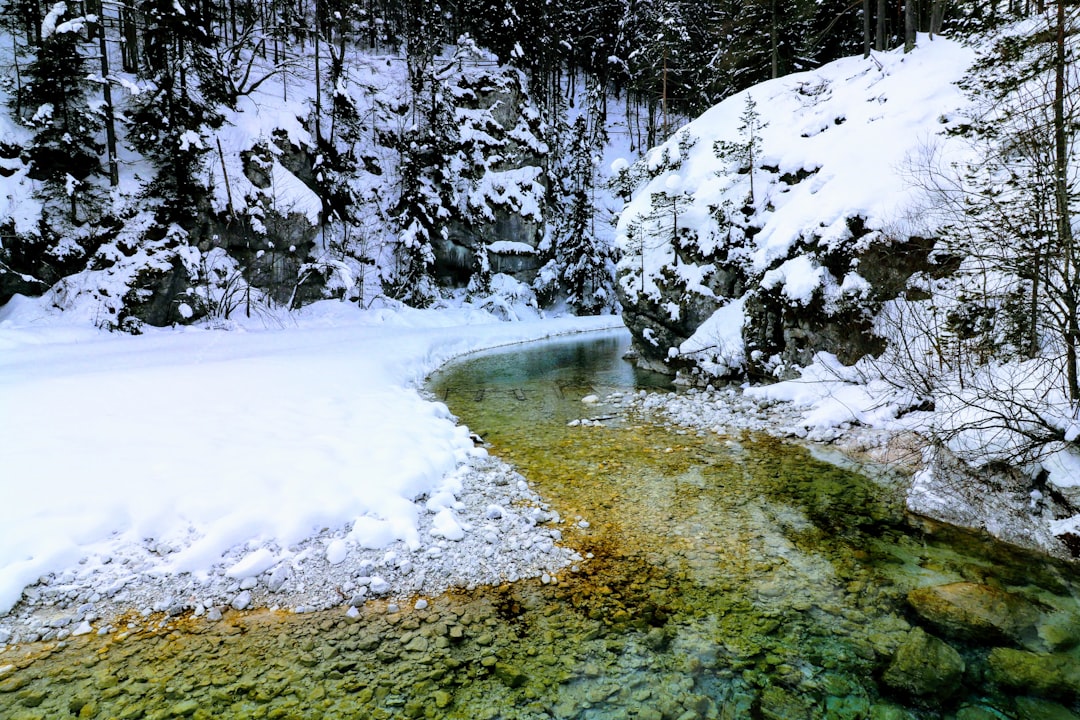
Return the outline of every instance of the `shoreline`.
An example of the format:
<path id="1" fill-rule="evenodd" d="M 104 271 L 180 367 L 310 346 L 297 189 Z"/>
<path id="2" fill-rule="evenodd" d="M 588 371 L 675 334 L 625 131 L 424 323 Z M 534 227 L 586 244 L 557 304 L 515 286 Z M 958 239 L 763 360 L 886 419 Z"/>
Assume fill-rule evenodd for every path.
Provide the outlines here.
<path id="1" fill-rule="evenodd" d="M 443 523 L 448 509 L 440 502 L 425 502 L 417 523 L 426 546 L 409 548 L 401 540 L 387 548 L 366 549 L 344 542 L 349 529 L 323 530 L 284 552 L 278 547 L 265 556 L 287 558 L 263 568 L 257 560 L 261 548 L 239 547 L 219 562 L 208 576 L 137 574 L 149 555 L 161 553 L 161 547 L 145 546 L 74 576 L 72 570 L 29 587 L 13 611 L 0 618 L 0 647 L 38 641 L 61 641 L 73 635 L 130 631 L 153 624 L 159 627 L 188 614 L 216 621 L 228 610 L 279 610 L 302 613 L 340 608 L 346 613 L 373 600 L 387 603 L 392 612 L 403 601 L 437 596 L 455 588 L 469 590 L 533 577 L 557 583 L 559 573 L 575 572 L 585 560 L 573 547 L 584 527 L 561 517 L 508 462 L 481 452 L 450 474 L 461 486 L 450 505 L 455 523 Z M 636 415 L 690 432 L 762 432 L 807 446 L 835 464 L 847 464 L 903 491 L 908 512 L 940 522 L 989 534 L 997 540 L 1071 561 L 1064 546 L 1053 548 L 1053 536 L 1038 532 L 1036 520 L 1012 494 L 977 492 L 977 499 L 957 496 L 957 505 L 928 502 L 947 490 L 955 492 L 953 477 L 940 472 L 935 485 L 914 493 L 923 458 L 918 435 L 848 424 L 833 428 L 808 428 L 799 424 L 802 411 L 796 404 L 750 396 L 734 388 L 655 393 L 644 391 L 603 400 L 624 416 Z M 90 578 L 88 587 L 76 582 Z"/>
<path id="2" fill-rule="evenodd" d="M 558 574 L 574 569 L 585 559 L 564 542 L 584 530 L 575 523 L 565 522 L 510 465 L 495 457 L 479 454 L 453 473 L 463 488 L 452 505 L 456 528 L 441 523 L 447 516 L 430 506 L 421 512 L 417 525 L 426 545 L 412 549 L 400 540 L 385 548 L 367 549 L 346 542 L 347 528 L 323 531 L 284 551 L 289 558 L 264 567 L 258 558 L 278 556 L 282 549 L 264 546 L 244 555 L 247 546 L 233 550 L 205 578 L 190 574 L 137 574 L 141 565 L 161 548 L 149 546 L 134 548 L 124 557 L 87 559 L 82 576 L 72 577 L 72 569 L 26 588 L 22 599 L 9 614 L 0 617 L 0 648 L 34 642 L 62 641 L 72 636 L 94 633 L 103 635 L 150 626 L 161 627 L 188 614 L 216 621 L 228 610 L 281 610 L 299 614 L 341 607 L 344 613 L 373 599 L 392 603 L 437 596 L 457 587 L 466 590 L 529 578 L 558 582 Z"/>

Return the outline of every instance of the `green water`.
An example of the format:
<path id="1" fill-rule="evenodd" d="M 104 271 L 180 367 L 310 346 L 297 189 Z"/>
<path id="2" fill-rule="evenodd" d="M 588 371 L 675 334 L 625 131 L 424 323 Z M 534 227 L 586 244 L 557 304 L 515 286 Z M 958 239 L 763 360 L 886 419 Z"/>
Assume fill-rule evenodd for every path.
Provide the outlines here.
<path id="1" fill-rule="evenodd" d="M 188 618 L 175 627 L 120 636 L 73 638 L 66 647 L 38 646 L 0 655 L 0 718 L 98 717 L 103 718 L 608 718 L 686 720 L 697 718 L 959 718 L 1070 718 L 1080 711 L 1080 577 L 1071 569 L 964 532 L 905 518 L 896 488 L 815 460 L 807 451 L 763 436 L 718 437 L 654 426 L 620 412 L 618 401 L 583 404 L 581 398 L 662 387 L 659 378 L 636 373 L 620 358 L 626 339 L 615 334 L 585 341 L 557 342 L 478 357 L 440 373 L 429 386 L 467 425 L 484 436 L 492 452 L 513 462 L 564 518 L 564 536 L 591 558 L 550 585 L 532 581 L 435 598 L 427 609 L 387 613 L 384 603 L 371 603 L 358 618 L 346 618 L 342 609 L 315 614 L 230 613 L 217 624 Z M 581 418 L 605 417 L 604 426 L 566 426 Z M 937 611 L 931 622 L 916 612 L 915 605 Z"/>

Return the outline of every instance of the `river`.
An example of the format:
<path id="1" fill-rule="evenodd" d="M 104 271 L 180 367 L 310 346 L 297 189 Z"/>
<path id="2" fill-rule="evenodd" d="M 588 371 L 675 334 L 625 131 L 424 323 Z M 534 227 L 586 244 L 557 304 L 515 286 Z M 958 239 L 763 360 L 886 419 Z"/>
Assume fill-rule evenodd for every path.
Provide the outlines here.
<path id="1" fill-rule="evenodd" d="M 0 671 L 0 718 L 108 717 L 125 718 L 539 718 L 683 720 L 698 718 L 864 718 L 1067 719 L 1080 712 L 1080 578 L 1072 568 L 989 540 L 905 515 L 898 487 L 818 460 L 808 450 L 762 435 L 721 436 L 653 424 L 626 411 L 625 398 L 640 392 L 670 392 L 663 378 L 636 371 L 622 359 L 626 334 L 607 334 L 488 352 L 452 365 L 432 378 L 428 389 L 484 439 L 491 452 L 513 463 L 561 516 L 560 526 L 588 560 L 555 576 L 436 597 L 428 607 L 388 613 L 385 603 L 373 602 L 354 618 L 337 611 L 299 615 L 266 611 L 230 614 L 217 624 L 190 617 L 178 626 L 130 637 L 74 638 L 64 648 L 40 648 L 35 662 Z"/>

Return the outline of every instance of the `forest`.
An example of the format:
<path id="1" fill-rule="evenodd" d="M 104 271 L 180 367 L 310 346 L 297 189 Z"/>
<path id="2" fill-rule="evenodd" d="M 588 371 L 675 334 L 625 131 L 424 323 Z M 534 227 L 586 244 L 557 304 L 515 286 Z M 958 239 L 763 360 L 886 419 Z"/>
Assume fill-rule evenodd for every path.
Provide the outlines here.
<path id="1" fill-rule="evenodd" d="M 6 1 L 0 90 L 8 115 L 0 119 L 0 175 L 9 208 L 0 218 L 0 304 L 14 295 L 51 295 L 56 307 L 83 308 L 98 326 L 138 332 L 140 326 L 227 320 L 234 312 L 298 306 L 323 297 L 343 297 L 364 304 L 379 296 L 427 307 L 457 289 L 479 299 L 491 295 L 493 276 L 504 294 L 584 313 L 616 311 L 612 217 L 619 209 L 601 160 L 614 144 L 636 157 L 715 102 L 762 80 L 812 68 L 839 57 L 910 44 L 916 32 L 973 31 L 1024 9 L 992 3 L 735 0 L 701 3 L 684 0 L 443 0 L 332 0 L 148 0 L 137 3 Z"/>

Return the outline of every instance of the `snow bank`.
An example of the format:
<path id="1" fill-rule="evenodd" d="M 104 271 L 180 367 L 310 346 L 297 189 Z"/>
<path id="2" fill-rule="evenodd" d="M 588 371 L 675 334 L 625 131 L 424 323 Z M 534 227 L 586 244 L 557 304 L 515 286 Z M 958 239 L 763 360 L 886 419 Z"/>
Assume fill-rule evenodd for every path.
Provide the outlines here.
<path id="1" fill-rule="evenodd" d="M 456 427 L 445 405 L 425 401 L 416 390 L 426 374 L 448 359 L 473 350 L 571 332 L 612 327 L 617 318 L 575 318 L 499 324 L 489 314 L 469 309 L 430 311 L 385 308 L 363 312 L 337 302 L 321 302 L 296 315 L 295 327 L 224 332 L 191 328 L 156 331 L 137 337 L 109 334 L 71 324 L 36 302 L 18 298 L 0 310 L 0 460 L 4 468 L 4 521 L 0 526 L 0 615 L 12 609 L 26 587 L 47 574 L 105 563 L 131 545 L 152 549 L 156 562 L 143 573 L 209 573 L 235 548 L 253 551 L 226 568 L 231 577 L 242 578 L 272 567 L 275 555 L 327 528 L 351 528 L 347 543 L 376 548 L 398 541 L 420 546 L 416 520 L 425 510 L 419 500 L 458 486 L 447 475 L 476 451 L 465 427 Z M 445 533 L 456 533 L 450 522 L 442 522 Z"/>

